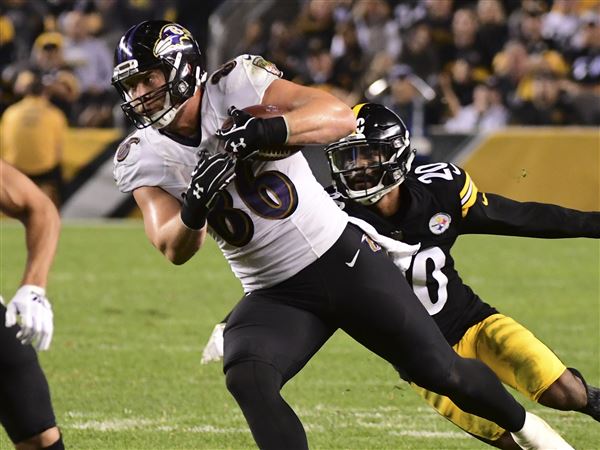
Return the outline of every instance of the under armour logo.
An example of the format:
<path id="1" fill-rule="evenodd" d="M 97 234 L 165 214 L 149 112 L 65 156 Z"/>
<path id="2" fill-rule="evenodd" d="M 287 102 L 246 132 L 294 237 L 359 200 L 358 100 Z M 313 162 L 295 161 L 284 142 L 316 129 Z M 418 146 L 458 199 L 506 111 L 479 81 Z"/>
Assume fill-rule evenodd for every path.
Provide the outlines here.
<path id="1" fill-rule="evenodd" d="M 238 152 L 238 147 L 245 148 L 246 148 L 245 139 L 242 137 L 241 137 L 238 143 L 232 142 L 230 144 L 231 147 L 233 152 L 236 153 Z"/>
<path id="2" fill-rule="evenodd" d="M 198 199 L 202 198 L 201 197 L 201 193 L 202 195 L 204 191 L 203 187 L 200 186 L 196 183 L 195 187 L 193 191 L 193 195 Z"/>

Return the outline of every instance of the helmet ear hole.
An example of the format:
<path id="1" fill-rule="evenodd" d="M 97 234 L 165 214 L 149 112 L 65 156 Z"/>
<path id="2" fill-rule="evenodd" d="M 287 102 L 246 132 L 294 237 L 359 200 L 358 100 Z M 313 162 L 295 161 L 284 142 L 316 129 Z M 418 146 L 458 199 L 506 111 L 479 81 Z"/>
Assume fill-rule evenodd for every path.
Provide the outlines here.
<path id="1" fill-rule="evenodd" d="M 177 83 L 176 89 L 178 94 L 183 97 L 184 97 L 188 96 L 188 92 L 190 89 L 190 85 L 186 81 L 182 80 L 181 81 Z"/>

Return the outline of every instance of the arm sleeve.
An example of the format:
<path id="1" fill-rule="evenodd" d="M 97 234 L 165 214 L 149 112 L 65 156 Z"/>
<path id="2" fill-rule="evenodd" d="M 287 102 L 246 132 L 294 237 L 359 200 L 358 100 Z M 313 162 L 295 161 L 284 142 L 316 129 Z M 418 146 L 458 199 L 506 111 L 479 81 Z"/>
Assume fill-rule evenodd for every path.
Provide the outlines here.
<path id="1" fill-rule="evenodd" d="M 557 205 L 531 202 L 520 202 L 494 194 L 487 194 L 479 192 L 476 201 L 464 218 L 461 227 L 461 234 L 487 234 L 543 238 L 573 238 L 577 237 L 600 238 L 600 212 L 584 212 L 562 207 Z"/>

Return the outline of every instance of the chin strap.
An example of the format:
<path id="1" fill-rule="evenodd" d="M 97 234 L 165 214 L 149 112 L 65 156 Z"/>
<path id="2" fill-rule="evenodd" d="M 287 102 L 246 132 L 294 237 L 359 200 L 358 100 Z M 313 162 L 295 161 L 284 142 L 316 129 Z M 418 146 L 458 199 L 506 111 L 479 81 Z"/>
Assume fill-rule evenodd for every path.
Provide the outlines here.
<path id="1" fill-rule="evenodd" d="M 206 81 L 207 77 L 207 72 L 202 70 L 199 65 L 196 68 L 196 75 L 195 73 L 196 83 L 195 92 L 199 89 L 202 84 Z"/>
<path id="2" fill-rule="evenodd" d="M 355 199 L 359 203 L 368 206 L 377 203 L 384 196 L 395 188 L 399 185 L 404 181 L 405 177 L 403 176 L 401 179 L 391 185 L 372 195 L 368 197 L 360 199 Z"/>
<path id="3" fill-rule="evenodd" d="M 173 107 L 171 105 L 172 101 L 170 93 L 167 91 L 165 99 L 165 107 L 155 115 L 165 114 L 151 126 L 157 129 L 162 129 L 172 122 L 184 101 L 179 106 Z M 207 79 L 207 72 L 202 70 L 200 66 L 197 66 L 194 74 L 196 82 L 192 96 L 198 91 Z M 178 53 L 168 80 L 172 80 L 178 72 L 182 57 L 182 53 Z M 170 110 L 165 113 L 163 111 L 170 108 Z"/>

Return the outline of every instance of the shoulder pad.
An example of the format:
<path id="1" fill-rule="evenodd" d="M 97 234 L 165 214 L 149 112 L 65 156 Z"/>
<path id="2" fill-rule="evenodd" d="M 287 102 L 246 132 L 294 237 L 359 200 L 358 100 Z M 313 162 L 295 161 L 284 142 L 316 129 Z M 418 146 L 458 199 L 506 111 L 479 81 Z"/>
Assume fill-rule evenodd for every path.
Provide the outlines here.
<path id="1" fill-rule="evenodd" d="M 469 209 L 476 201 L 478 189 L 467 172 L 452 163 L 440 162 L 420 166 L 414 169 L 413 176 L 417 181 L 428 186 L 428 189 L 432 190 L 437 198 L 444 199 L 453 204 L 458 201 L 464 218 Z"/>
<path id="2" fill-rule="evenodd" d="M 261 56 L 257 55 L 242 55 L 242 60 L 244 64 L 248 69 L 248 70 L 260 73 L 264 71 L 280 79 L 283 75 L 283 71 L 279 70 L 275 64 L 265 59 Z"/>
<path id="3" fill-rule="evenodd" d="M 452 185 L 460 184 L 461 180 L 464 179 L 464 172 L 454 164 L 445 162 L 436 162 L 434 163 L 426 164 L 415 167 L 411 172 L 412 176 L 418 181 L 426 185 L 438 184 L 442 184 L 445 189 L 450 189 Z"/>
<path id="4" fill-rule="evenodd" d="M 267 63 L 261 56 L 241 55 L 225 64 L 218 70 L 211 75 L 205 87 L 209 103 L 220 113 L 226 113 L 230 106 L 241 108 L 261 103 L 266 90 L 274 80 L 279 79 L 280 73 L 273 63 Z"/>
<path id="5" fill-rule="evenodd" d="M 237 57 L 224 64 L 209 77 L 208 85 L 217 85 L 219 89 L 225 93 L 230 93 L 245 87 L 253 87 L 258 90 L 263 85 L 267 86 L 275 79 L 281 78 L 282 73 L 273 63 L 266 61 L 262 56 L 250 55 L 246 54 Z"/>
<path id="6" fill-rule="evenodd" d="M 151 186 L 159 185 L 162 175 L 162 171 L 158 168 L 162 167 L 146 135 L 146 130 L 138 130 L 125 138 L 118 147 L 113 160 L 114 165 L 113 174 L 117 186 L 121 192 L 131 192 L 137 188 L 144 185 Z"/>

